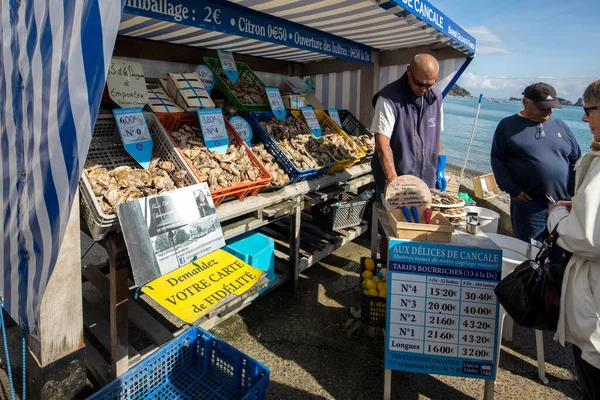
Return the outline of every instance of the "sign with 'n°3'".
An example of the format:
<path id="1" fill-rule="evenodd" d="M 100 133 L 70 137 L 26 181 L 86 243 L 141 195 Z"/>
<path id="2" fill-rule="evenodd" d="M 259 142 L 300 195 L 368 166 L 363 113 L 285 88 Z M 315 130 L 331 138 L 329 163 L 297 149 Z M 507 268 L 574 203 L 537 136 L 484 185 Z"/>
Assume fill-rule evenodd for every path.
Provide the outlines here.
<path id="1" fill-rule="evenodd" d="M 153 147 L 153 143 L 143 111 L 140 107 L 133 107 L 131 108 L 123 108 L 113 110 L 113 114 L 125 149 L 143 168 L 148 169 L 152 153 Z"/>

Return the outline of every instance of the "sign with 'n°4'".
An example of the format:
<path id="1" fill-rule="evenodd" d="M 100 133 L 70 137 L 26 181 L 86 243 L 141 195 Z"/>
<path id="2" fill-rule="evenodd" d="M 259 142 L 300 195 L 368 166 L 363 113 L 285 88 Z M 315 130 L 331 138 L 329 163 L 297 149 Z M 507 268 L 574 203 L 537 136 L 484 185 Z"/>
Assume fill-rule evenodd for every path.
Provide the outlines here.
<path id="1" fill-rule="evenodd" d="M 153 144 L 144 114 L 140 107 L 133 107 L 131 108 L 123 108 L 113 110 L 113 114 L 125 149 L 143 168 L 148 169 L 152 154 Z"/>

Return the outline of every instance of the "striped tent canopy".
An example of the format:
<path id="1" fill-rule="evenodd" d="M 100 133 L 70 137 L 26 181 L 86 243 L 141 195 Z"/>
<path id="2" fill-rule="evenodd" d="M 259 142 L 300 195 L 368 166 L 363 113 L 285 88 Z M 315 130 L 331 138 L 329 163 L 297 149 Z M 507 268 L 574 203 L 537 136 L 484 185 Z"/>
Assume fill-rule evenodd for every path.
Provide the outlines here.
<path id="1" fill-rule="evenodd" d="M 4 100 L 0 114 L 0 145 L 2 150 L 0 196 L 2 207 L 0 218 L 5 244 L 0 247 L 0 256 L 3 279 L 0 289 L 5 308 L 14 319 L 34 336 L 39 337 L 38 312 L 48 280 L 52 274 L 89 146 L 111 57 L 123 6 L 121 0 L 81 0 L 73 1 L 51 0 L 0 0 L 0 36 L 1 40 L 0 83 L 0 98 Z"/>
<path id="2" fill-rule="evenodd" d="M 401 7 L 403 0 L 376 1 L 366 0 L 230 0 L 235 4 L 266 15 L 301 25 L 378 50 L 388 50 L 440 43 L 454 47 L 468 56 L 475 54 L 475 40 L 465 33 L 456 38 L 466 38 L 471 47 L 447 34 L 448 29 L 464 31 L 424 0 L 407 0 L 405 8 Z M 196 10 L 208 10 L 201 17 L 196 13 L 185 21 L 176 22 L 161 12 L 152 12 L 150 0 L 128 0 L 119 30 L 120 35 L 203 48 L 226 50 L 236 53 L 295 62 L 321 61 L 333 57 L 329 54 L 288 46 L 268 39 L 258 40 L 248 35 L 237 35 L 223 32 L 221 23 L 226 25 L 228 21 L 219 21 L 218 29 L 211 29 L 210 24 L 203 24 L 202 17 L 209 21 L 216 16 L 206 8 L 229 2 L 214 0 L 197 2 Z M 193 6 L 194 2 L 184 0 L 180 4 Z"/>

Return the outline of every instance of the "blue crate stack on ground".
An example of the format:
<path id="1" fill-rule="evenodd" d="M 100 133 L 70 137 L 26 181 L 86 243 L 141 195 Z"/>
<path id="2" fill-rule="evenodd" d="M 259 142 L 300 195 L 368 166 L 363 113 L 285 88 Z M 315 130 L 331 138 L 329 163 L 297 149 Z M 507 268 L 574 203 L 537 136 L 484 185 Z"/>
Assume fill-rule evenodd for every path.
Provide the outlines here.
<path id="1" fill-rule="evenodd" d="M 270 371 L 266 366 L 251 358 L 215 336 L 197 326 L 193 326 L 175 338 L 121 376 L 87 399 L 90 400 L 134 400 L 150 399 L 163 400 L 167 399 L 180 400 L 204 399 L 227 400 L 255 400 L 264 399 L 269 383 Z"/>

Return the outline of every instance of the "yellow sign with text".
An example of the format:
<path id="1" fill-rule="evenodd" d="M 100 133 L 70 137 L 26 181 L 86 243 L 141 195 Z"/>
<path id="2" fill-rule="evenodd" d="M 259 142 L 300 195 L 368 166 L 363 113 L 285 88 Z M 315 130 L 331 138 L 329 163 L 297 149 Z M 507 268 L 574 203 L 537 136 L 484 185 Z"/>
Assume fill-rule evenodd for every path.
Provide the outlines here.
<path id="1" fill-rule="evenodd" d="M 186 323 L 192 323 L 216 306 L 224 299 L 230 296 L 243 294 L 259 281 L 264 271 L 252 267 L 236 257 L 223 250 L 217 250 L 177 269 L 147 284 L 142 291 Z"/>

